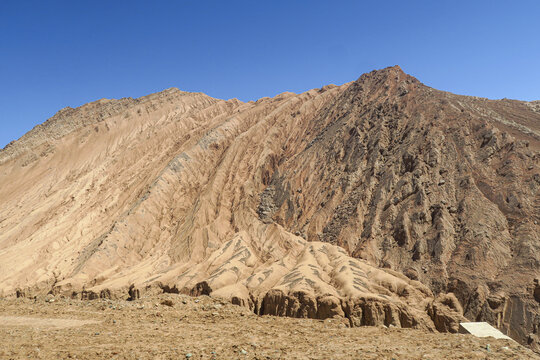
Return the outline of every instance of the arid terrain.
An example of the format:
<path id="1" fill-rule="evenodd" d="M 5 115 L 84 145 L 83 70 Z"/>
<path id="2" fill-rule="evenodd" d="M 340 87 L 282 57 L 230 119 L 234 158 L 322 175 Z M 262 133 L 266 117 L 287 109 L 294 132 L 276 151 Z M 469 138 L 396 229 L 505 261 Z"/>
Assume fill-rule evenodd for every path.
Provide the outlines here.
<path id="1" fill-rule="evenodd" d="M 412 329 L 388 328 L 384 326 L 349 328 L 338 319 L 317 320 L 270 316 L 258 316 L 244 308 L 204 296 L 195 298 L 183 295 L 163 294 L 134 301 L 119 301 L 103 300 L 87 301 L 41 297 L 35 301 L 30 299 L 0 300 L 0 358 L 5 359 L 102 359 L 335 359 L 375 359 L 379 360 L 404 359 L 538 359 L 532 351 L 512 341 L 482 338 L 461 334 L 445 334 Z"/>
<path id="2" fill-rule="evenodd" d="M 5 317 L 25 312 L 17 307 L 35 297 L 50 294 L 72 300 L 75 304 L 59 308 L 59 316 L 73 309 L 77 315 L 105 303 L 176 294 L 206 296 L 239 305 L 248 313 L 324 320 L 331 318 L 353 329 L 334 328 L 342 352 L 348 340 L 376 331 L 412 341 L 418 333 L 428 339 L 449 339 L 447 352 L 463 339 L 478 347 L 483 341 L 432 332 L 456 332 L 460 321 L 487 321 L 523 345 L 540 352 L 540 113 L 538 102 L 487 99 L 455 95 L 430 88 L 396 66 L 362 75 L 358 80 L 340 86 L 330 85 L 300 94 L 285 93 L 251 102 L 215 99 L 203 94 L 170 89 L 138 99 L 102 100 L 61 111 L 0 151 L 0 289 Z M 276 321 L 284 329 L 312 325 L 311 334 L 328 331 L 325 322 L 250 316 L 250 326 Z M 131 325 L 139 345 L 154 315 L 143 310 L 141 319 L 128 310 L 122 316 L 145 323 Z M 105 309 L 98 324 L 81 325 L 87 332 L 112 332 Z M 222 335 L 228 322 L 217 322 L 214 332 Z M 31 311 L 48 311 L 61 302 Z M 293 352 L 293 336 L 284 340 Z M 417 329 L 408 332 L 381 326 Z M 155 345 L 161 355 L 172 351 Z M 58 340 L 75 329 L 66 327 Z M 46 333 L 26 333 L 37 338 Z M 437 340 L 422 345 L 434 347 Z"/>

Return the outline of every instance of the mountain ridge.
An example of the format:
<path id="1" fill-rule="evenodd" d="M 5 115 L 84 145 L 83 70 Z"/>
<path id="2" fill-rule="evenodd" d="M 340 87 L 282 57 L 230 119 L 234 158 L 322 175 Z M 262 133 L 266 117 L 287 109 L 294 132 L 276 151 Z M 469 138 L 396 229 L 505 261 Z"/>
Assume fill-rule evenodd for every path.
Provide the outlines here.
<path id="1" fill-rule="evenodd" d="M 463 317 L 491 322 L 521 342 L 536 346 L 539 318 L 534 282 L 540 262 L 538 248 L 539 194 L 539 115 L 526 102 L 478 99 L 434 90 L 395 66 L 361 75 L 355 82 L 310 90 L 301 94 L 286 93 L 252 102 L 213 99 L 203 94 L 167 90 L 142 101 L 121 99 L 97 102 L 84 109 L 63 111 L 52 124 L 53 132 L 38 131 L 0 153 L 0 277 L 4 296 L 48 292 L 86 296 L 140 296 L 146 292 L 181 292 L 219 296 L 261 313 L 302 317 L 344 317 L 350 325 L 380 324 L 454 331 Z M 62 130 L 54 127 L 70 113 L 75 121 Z"/>

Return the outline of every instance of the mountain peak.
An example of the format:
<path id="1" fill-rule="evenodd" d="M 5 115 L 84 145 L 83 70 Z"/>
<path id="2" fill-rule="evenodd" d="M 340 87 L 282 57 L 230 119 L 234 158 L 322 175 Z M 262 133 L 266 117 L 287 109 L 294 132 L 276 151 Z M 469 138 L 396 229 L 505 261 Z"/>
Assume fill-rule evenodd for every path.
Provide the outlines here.
<path id="1" fill-rule="evenodd" d="M 353 84 L 350 91 L 365 93 L 371 93 L 373 98 L 380 98 L 381 92 L 389 96 L 403 96 L 409 93 L 412 89 L 416 88 L 422 83 L 414 77 L 404 72 L 398 64 L 393 66 L 371 71 L 371 72 L 362 74 Z"/>
<path id="2" fill-rule="evenodd" d="M 393 66 L 381 69 L 370 71 L 372 72 L 362 74 L 357 81 L 363 82 L 372 81 L 374 80 L 378 82 L 383 81 L 397 81 L 408 80 L 414 82 L 419 82 L 416 78 L 404 72 L 398 64 Z"/>

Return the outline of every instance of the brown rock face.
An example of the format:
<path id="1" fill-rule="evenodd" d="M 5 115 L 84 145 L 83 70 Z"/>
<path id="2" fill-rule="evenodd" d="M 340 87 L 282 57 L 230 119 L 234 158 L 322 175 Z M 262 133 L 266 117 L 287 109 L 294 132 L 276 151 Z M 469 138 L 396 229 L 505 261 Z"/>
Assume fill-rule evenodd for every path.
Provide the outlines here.
<path id="1" fill-rule="evenodd" d="M 225 101 L 172 89 L 138 99 L 102 100 L 74 109 L 65 109 L 0 152 L 0 294 L 23 296 L 49 291 L 84 297 L 144 296 L 145 291 L 217 295 L 261 314 L 322 318 L 340 317 L 351 326 L 379 324 L 454 331 L 463 315 L 470 320 L 489 321 L 520 342 L 535 346 L 540 323 L 538 278 L 540 265 L 540 114 L 536 102 L 496 101 L 455 95 L 430 88 L 395 67 L 364 74 L 357 81 L 340 86 L 327 86 L 300 94 L 285 93 L 253 102 Z"/>

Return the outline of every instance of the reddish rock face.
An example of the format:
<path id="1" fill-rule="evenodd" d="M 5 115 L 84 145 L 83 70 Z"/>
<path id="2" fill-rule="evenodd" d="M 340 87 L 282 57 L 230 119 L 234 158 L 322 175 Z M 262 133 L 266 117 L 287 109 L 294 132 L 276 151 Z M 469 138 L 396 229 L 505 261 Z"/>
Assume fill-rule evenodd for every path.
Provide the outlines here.
<path id="1" fill-rule="evenodd" d="M 535 347 L 540 322 L 538 277 L 540 266 L 540 112 L 538 104 L 511 100 L 490 100 L 456 95 L 429 88 L 396 66 L 362 75 L 357 81 L 340 86 L 328 86 L 298 95 L 287 93 L 253 102 L 225 101 L 173 89 L 138 99 L 102 100 L 74 109 L 65 109 L 0 152 L 0 293 L 24 296 L 47 291 L 90 297 L 143 296 L 145 290 L 218 295 L 260 313 L 323 318 L 337 316 L 354 326 L 380 324 L 454 331 L 462 314 L 471 321 L 488 321 L 519 341 Z"/>

